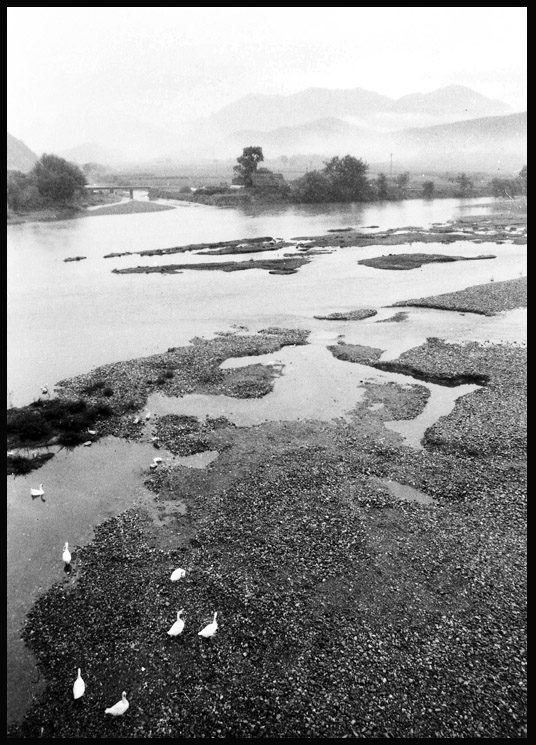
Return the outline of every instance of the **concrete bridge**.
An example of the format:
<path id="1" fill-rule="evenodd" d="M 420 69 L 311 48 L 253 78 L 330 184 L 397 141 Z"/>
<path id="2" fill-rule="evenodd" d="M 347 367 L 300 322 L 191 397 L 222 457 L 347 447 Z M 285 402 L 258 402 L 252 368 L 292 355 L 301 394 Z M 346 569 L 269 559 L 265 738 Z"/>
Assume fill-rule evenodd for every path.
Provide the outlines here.
<path id="1" fill-rule="evenodd" d="M 151 186 L 137 184 L 133 185 L 127 184 L 122 185 L 101 186 L 89 185 L 85 185 L 86 190 L 90 193 L 102 192 L 113 193 L 117 191 L 129 191 L 130 198 L 133 199 L 133 194 L 134 190 L 148 190 Z"/>

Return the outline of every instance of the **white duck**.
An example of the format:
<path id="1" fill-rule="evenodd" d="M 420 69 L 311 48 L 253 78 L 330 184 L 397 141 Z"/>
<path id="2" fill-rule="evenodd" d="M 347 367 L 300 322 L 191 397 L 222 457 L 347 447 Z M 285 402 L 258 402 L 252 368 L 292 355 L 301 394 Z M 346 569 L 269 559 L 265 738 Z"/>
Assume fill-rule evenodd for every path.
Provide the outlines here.
<path id="1" fill-rule="evenodd" d="M 38 489 L 31 489 L 31 496 L 34 497 L 38 496 L 42 496 L 44 495 L 43 484 L 40 484 Z"/>
<path id="2" fill-rule="evenodd" d="M 173 636 L 177 636 L 181 634 L 183 630 L 184 626 L 184 621 L 180 617 L 184 609 L 182 609 L 177 612 L 177 619 L 168 631 L 168 635 Z"/>
<path id="3" fill-rule="evenodd" d="M 114 716 L 121 716 L 126 712 L 129 707 L 129 703 L 126 697 L 126 693 L 127 692 L 123 691 L 121 700 L 111 707 L 105 709 L 105 713 Z"/>
<path id="4" fill-rule="evenodd" d="M 176 581 L 185 576 L 186 572 L 185 570 L 181 568 L 177 568 L 177 569 L 173 571 L 170 577 L 171 581 Z"/>
<path id="5" fill-rule="evenodd" d="M 81 670 L 82 669 L 78 668 L 78 676 L 75 681 L 73 685 L 73 691 L 74 699 L 78 699 L 84 694 L 85 690 L 85 683 L 81 676 Z"/>
<path id="6" fill-rule="evenodd" d="M 216 619 L 217 616 L 217 612 L 215 612 L 213 617 L 213 621 L 202 629 L 199 633 L 197 634 L 206 638 L 211 637 L 216 633 L 218 626 Z"/>
<path id="7" fill-rule="evenodd" d="M 62 558 L 66 565 L 69 565 L 71 562 L 71 554 L 68 548 L 68 542 L 66 542 L 63 549 Z"/>

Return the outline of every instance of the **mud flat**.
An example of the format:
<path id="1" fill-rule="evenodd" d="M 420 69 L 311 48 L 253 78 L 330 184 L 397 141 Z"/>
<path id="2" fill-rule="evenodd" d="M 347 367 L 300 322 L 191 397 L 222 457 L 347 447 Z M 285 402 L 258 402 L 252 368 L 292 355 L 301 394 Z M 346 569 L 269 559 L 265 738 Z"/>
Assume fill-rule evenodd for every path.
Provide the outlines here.
<path id="1" fill-rule="evenodd" d="M 218 420 L 163 416 L 154 424 L 166 447 L 175 452 L 220 452 L 204 470 L 169 466 L 147 478 L 162 516 L 157 522 L 139 508 L 102 523 L 90 544 L 78 548 L 73 582 L 60 582 L 38 599 L 27 618 L 23 637 L 35 656 L 47 687 L 20 724 L 9 727 L 8 737 L 417 737 L 526 737 L 525 617 L 526 611 L 525 445 L 526 349 L 513 345 L 451 344 L 433 339 L 395 360 L 409 384 L 370 384 L 347 420 L 271 422 L 248 428 Z M 198 391 L 242 397 L 265 395 L 277 373 L 260 364 L 222 370 L 219 364 L 228 357 L 267 353 L 287 345 L 307 343 L 307 332 L 267 328 L 257 335 L 224 334 L 152 357 L 109 365 L 60 384 L 60 395 L 79 395 L 101 381 L 113 391 L 108 401 L 118 414 L 102 423 L 116 436 L 137 439 L 144 424 L 136 421 L 152 390 L 163 390 L 171 396 Z M 427 379 L 468 377 L 482 381 L 483 389 L 458 399 L 454 410 L 428 430 L 422 451 L 407 447 L 383 423 L 417 416 L 426 404 L 427 390 L 411 374 Z M 124 717 L 110 721 L 103 712 L 125 690 L 131 706 Z M 418 490 L 424 503 L 399 500 L 384 480 Z M 379 350 L 363 347 L 356 360 L 341 358 L 339 364 L 376 364 Z M 87 685 L 83 699 L 73 702 L 71 689 L 79 666 Z M 184 608 L 185 632 L 176 639 L 166 635 L 180 608 Z M 217 634 L 207 641 L 196 634 L 218 612 Z M 174 584 L 168 578 L 178 565 L 187 575 Z"/>

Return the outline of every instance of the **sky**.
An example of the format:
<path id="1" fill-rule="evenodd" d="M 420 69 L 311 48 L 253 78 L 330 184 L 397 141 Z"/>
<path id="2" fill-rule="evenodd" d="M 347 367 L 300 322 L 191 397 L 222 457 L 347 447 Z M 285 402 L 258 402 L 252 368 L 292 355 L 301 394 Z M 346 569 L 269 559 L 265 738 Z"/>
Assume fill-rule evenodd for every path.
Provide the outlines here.
<path id="1" fill-rule="evenodd" d="M 309 88 L 362 88 L 395 98 L 414 92 L 426 93 L 451 84 L 465 85 L 486 96 L 508 103 L 514 112 L 526 110 L 527 34 L 527 7 L 454 8 L 238 7 L 169 8 L 165 7 L 7 7 L 7 130 L 37 153 L 57 152 L 81 143 L 98 140 L 107 120 L 125 128 L 134 122 L 165 129 L 206 116 L 250 93 L 289 94 Z"/>

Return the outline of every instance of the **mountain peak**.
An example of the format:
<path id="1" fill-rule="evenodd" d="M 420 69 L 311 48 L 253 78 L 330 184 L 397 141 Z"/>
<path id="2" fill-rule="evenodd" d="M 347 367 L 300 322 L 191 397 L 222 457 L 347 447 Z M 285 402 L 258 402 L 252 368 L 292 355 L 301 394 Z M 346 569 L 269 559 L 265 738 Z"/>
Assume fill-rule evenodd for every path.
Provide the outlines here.
<path id="1" fill-rule="evenodd" d="M 23 141 L 16 138 L 7 131 L 7 170 L 17 170 L 25 173 L 30 171 L 38 160 L 38 156 L 29 149 Z"/>

